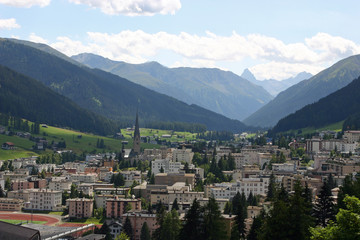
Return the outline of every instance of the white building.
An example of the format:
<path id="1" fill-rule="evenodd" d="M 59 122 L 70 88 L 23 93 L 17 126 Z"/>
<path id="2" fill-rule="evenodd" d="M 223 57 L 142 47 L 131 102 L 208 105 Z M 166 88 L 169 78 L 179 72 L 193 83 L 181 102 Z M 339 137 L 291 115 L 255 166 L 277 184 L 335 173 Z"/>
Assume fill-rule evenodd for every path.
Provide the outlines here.
<path id="1" fill-rule="evenodd" d="M 273 163 L 272 166 L 272 170 L 278 172 L 294 172 L 295 170 L 294 164 L 288 163 Z"/>
<path id="2" fill-rule="evenodd" d="M 321 140 L 322 139 L 313 137 L 312 139 L 307 139 L 306 142 L 306 150 L 308 154 L 316 154 L 320 152 L 321 148 Z"/>
<path id="3" fill-rule="evenodd" d="M 125 183 L 125 187 L 128 187 L 132 185 L 134 181 L 137 181 L 140 185 L 142 181 L 141 176 L 141 172 L 139 171 L 121 171 L 120 174 L 124 177 Z"/>
<path id="4" fill-rule="evenodd" d="M 56 191 L 45 189 L 33 189 L 29 190 L 29 201 L 25 206 L 25 208 L 30 209 L 38 210 L 57 211 L 61 211 L 62 209 L 62 192 L 60 191 Z"/>
<path id="5" fill-rule="evenodd" d="M 215 186 L 210 188 L 210 194 L 216 199 L 226 199 L 230 200 L 231 199 L 235 196 L 237 192 L 242 193 L 244 192 L 245 196 L 248 197 L 251 191 L 253 195 L 262 195 L 267 193 L 269 181 L 269 178 L 264 178 L 260 177 L 258 178 L 245 178 L 235 183 L 225 183 L 215 184 Z"/>
<path id="6" fill-rule="evenodd" d="M 360 131 L 359 131 L 349 130 L 351 131 L 346 131 L 344 132 L 343 139 L 344 139 L 349 143 L 351 143 L 360 142 Z"/>
<path id="7" fill-rule="evenodd" d="M 259 155 L 257 151 L 257 150 L 244 149 L 240 152 L 242 153 L 233 153 L 232 155 L 234 158 L 236 169 L 240 169 L 243 168 L 244 165 L 248 165 L 259 164 Z"/>
<path id="8" fill-rule="evenodd" d="M 12 162 L 12 164 L 16 170 L 17 169 L 27 165 L 35 165 L 36 163 L 37 156 L 32 156 L 34 157 L 22 158 L 18 159 L 14 159 Z"/>
<path id="9" fill-rule="evenodd" d="M 71 180 L 74 182 L 75 181 L 87 183 L 95 183 L 98 179 L 98 175 L 95 173 L 91 173 L 87 174 L 83 173 L 77 173 L 79 174 L 74 174 L 70 175 Z"/>
<path id="10" fill-rule="evenodd" d="M 86 195 L 93 196 L 93 185 L 91 184 L 83 183 L 79 185 L 78 184 L 78 189 L 79 193 L 80 191 L 84 192 L 82 193 Z"/>
<path id="11" fill-rule="evenodd" d="M 172 152 L 172 161 L 175 162 L 183 162 L 192 163 L 192 161 L 194 154 L 191 149 L 181 148 L 183 149 L 174 149 Z"/>
<path id="12" fill-rule="evenodd" d="M 67 163 L 64 163 L 64 168 L 67 169 L 76 169 L 77 172 L 84 172 L 86 167 L 86 164 L 84 163 L 69 162 L 65 162 Z"/>
<path id="13" fill-rule="evenodd" d="M 72 181 L 71 181 L 67 179 L 59 180 L 58 181 L 51 179 L 53 180 L 49 182 L 49 186 L 47 187 L 51 190 L 58 191 L 66 191 L 64 190 L 70 191 L 71 187 Z"/>
<path id="14" fill-rule="evenodd" d="M 152 161 L 152 173 L 155 175 L 161 172 L 161 167 L 164 171 L 164 173 L 179 173 L 179 170 L 184 167 L 183 166 L 180 162 L 171 162 L 170 160 L 166 159 L 159 159 Z"/>
<path id="15" fill-rule="evenodd" d="M 47 173 L 48 171 L 50 172 L 51 170 L 56 168 L 56 165 L 54 164 L 37 164 L 36 166 L 39 172 L 42 172 L 44 169 Z"/>

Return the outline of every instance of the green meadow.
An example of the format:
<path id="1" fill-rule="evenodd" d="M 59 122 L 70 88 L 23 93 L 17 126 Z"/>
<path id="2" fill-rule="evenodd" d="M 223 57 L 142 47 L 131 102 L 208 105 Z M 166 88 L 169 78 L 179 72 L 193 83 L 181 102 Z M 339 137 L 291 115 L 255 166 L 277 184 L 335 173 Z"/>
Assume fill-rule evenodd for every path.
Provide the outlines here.
<path id="1" fill-rule="evenodd" d="M 132 148 L 133 142 L 132 138 L 133 136 L 133 131 L 128 131 L 125 129 L 120 130 L 126 139 L 117 139 L 110 137 L 99 136 L 89 133 L 84 133 L 77 131 L 49 126 L 47 127 L 40 127 L 40 134 L 32 136 L 37 137 L 44 137 L 50 144 L 53 142 L 61 142 L 65 141 L 66 145 L 66 149 L 70 149 L 74 152 L 78 154 L 85 152 L 111 152 L 120 151 L 123 141 L 127 141 L 127 144 L 123 146 L 128 149 Z M 8 136 L 0 134 L 0 143 L 8 142 L 12 142 L 16 145 L 14 150 L 6 150 L 0 149 L 0 160 L 14 159 L 17 158 L 42 155 L 53 151 L 49 149 L 44 150 L 33 150 L 32 147 L 35 143 L 27 139 L 16 136 Z M 153 139 L 158 138 L 172 142 L 182 142 L 196 139 L 196 133 L 184 132 L 179 132 L 168 130 L 163 130 L 140 128 L 141 136 L 147 136 Z M 141 143 L 141 148 L 160 148 L 160 145 L 147 143 Z M 103 140 L 105 148 L 97 148 L 97 142 Z M 163 135 L 170 135 L 170 138 L 163 137 Z"/>

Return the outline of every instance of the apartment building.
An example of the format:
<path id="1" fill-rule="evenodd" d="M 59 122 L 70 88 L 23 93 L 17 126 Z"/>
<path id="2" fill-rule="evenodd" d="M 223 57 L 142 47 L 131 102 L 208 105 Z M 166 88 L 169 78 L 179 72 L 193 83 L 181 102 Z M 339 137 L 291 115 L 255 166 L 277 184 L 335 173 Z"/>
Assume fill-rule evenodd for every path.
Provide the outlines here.
<path id="1" fill-rule="evenodd" d="M 73 199 L 69 199 L 67 200 L 67 204 L 69 208 L 69 217 L 72 218 L 89 218 L 92 216 L 93 210 L 93 203 L 94 203 L 92 199 L 80 198 L 77 198 Z"/>
<path id="2" fill-rule="evenodd" d="M 24 202 L 29 202 L 29 198 L 30 194 L 29 190 L 18 190 L 14 191 L 10 191 L 7 193 L 7 197 L 9 198 L 18 199 L 24 200 Z"/>
<path id="3" fill-rule="evenodd" d="M 192 149 L 187 149 L 183 147 L 182 149 L 174 149 L 172 152 L 172 161 L 175 162 L 186 162 L 190 164 L 192 163 L 192 161 L 194 154 L 192 151 Z"/>
<path id="4" fill-rule="evenodd" d="M 122 217 L 122 215 L 126 213 L 127 208 L 134 210 L 141 211 L 141 199 L 132 199 L 118 198 L 116 195 L 115 197 L 107 199 L 106 202 L 106 217 L 109 218 L 117 218 Z M 130 205 L 130 207 L 127 206 Z"/>
<path id="5" fill-rule="evenodd" d="M 150 214 L 138 212 L 130 212 L 122 215 L 122 222 L 124 223 L 127 217 L 130 221 L 131 225 L 133 229 L 133 239 L 136 240 L 140 240 L 141 230 L 142 227 L 145 221 L 149 229 L 150 235 L 152 235 L 155 230 L 160 226 L 157 223 L 156 218 L 156 214 Z"/>
<path id="6" fill-rule="evenodd" d="M 15 191 L 20 190 L 33 189 L 34 187 L 34 183 L 24 179 L 15 179 L 17 180 L 12 180 L 11 183 L 11 189 Z"/>
<path id="7" fill-rule="evenodd" d="M 155 175 L 155 184 L 160 185 L 164 185 L 171 186 L 177 182 L 181 182 L 186 183 L 192 187 L 195 185 L 195 174 L 175 173 L 160 173 Z"/>
<path id="8" fill-rule="evenodd" d="M 98 179 L 98 174 L 94 173 L 84 174 L 86 173 L 77 173 L 79 174 L 74 174 L 70 175 L 70 177 L 73 182 L 75 181 L 87 183 L 95 183 Z"/>
<path id="9" fill-rule="evenodd" d="M 24 204 L 24 200 L 20 199 L 10 198 L 0 198 L 0 211 L 21 211 L 22 208 Z"/>
<path id="10" fill-rule="evenodd" d="M 180 169 L 184 168 L 182 167 L 184 166 L 180 163 L 182 162 L 173 162 L 168 159 L 157 159 L 151 162 L 152 172 L 152 173 L 156 175 L 156 174 L 161 173 L 161 169 L 163 169 L 164 173 L 179 173 Z"/>
<path id="11" fill-rule="evenodd" d="M 62 193 L 61 191 L 57 191 L 45 189 L 32 189 L 30 190 L 29 191 L 29 203 L 25 205 L 27 209 L 41 210 L 56 211 L 61 211 L 62 209 Z"/>
<path id="12" fill-rule="evenodd" d="M 236 182 L 237 183 L 223 183 L 215 184 L 215 186 L 210 187 L 208 191 L 209 191 L 209 196 L 213 196 L 216 199 L 226 199 L 230 200 L 231 199 L 235 196 L 237 192 L 242 193 L 244 193 L 247 198 L 251 192 L 254 195 L 262 195 L 267 193 L 269 181 L 269 178 L 265 177 L 257 177 L 255 178 L 245 178 Z"/>
<path id="13" fill-rule="evenodd" d="M 52 179 L 53 180 L 49 182 L 49 187 L 47 187 L 51 190 L 58 191 L 66 191 L 64 190 L 70 191 L 71 189 L 72 182 L 70 180 L 66 179 L 62 179 L 57 181 Z"/>

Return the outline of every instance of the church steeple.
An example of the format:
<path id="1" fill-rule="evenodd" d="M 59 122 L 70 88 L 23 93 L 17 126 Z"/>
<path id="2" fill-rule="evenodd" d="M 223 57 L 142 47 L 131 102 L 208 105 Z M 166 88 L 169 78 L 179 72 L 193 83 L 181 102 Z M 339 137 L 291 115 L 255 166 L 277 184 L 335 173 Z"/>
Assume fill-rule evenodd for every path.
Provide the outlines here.
<path id="1" fill-rule="evenodd" d="M 135 154 L 139 154 L 140 152 L 140 134 L 138 118 L 138 111 L 137 109 L 136 117 L 135 126 L 133 142 L 133 151 Z"/>

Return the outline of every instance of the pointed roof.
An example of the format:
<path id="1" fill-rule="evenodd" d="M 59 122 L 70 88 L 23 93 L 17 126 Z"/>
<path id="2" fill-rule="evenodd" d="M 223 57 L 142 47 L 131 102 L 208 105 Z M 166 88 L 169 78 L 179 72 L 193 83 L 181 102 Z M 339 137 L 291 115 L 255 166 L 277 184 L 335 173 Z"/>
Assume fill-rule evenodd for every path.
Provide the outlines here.
<path id="1" fill-rule="evenodd" d="M 134 138 L 136 136 L 140 136 L 139 124 L 138 119 L 138 109 L 136 115 L 135 129 L 134 134 Z"/>

